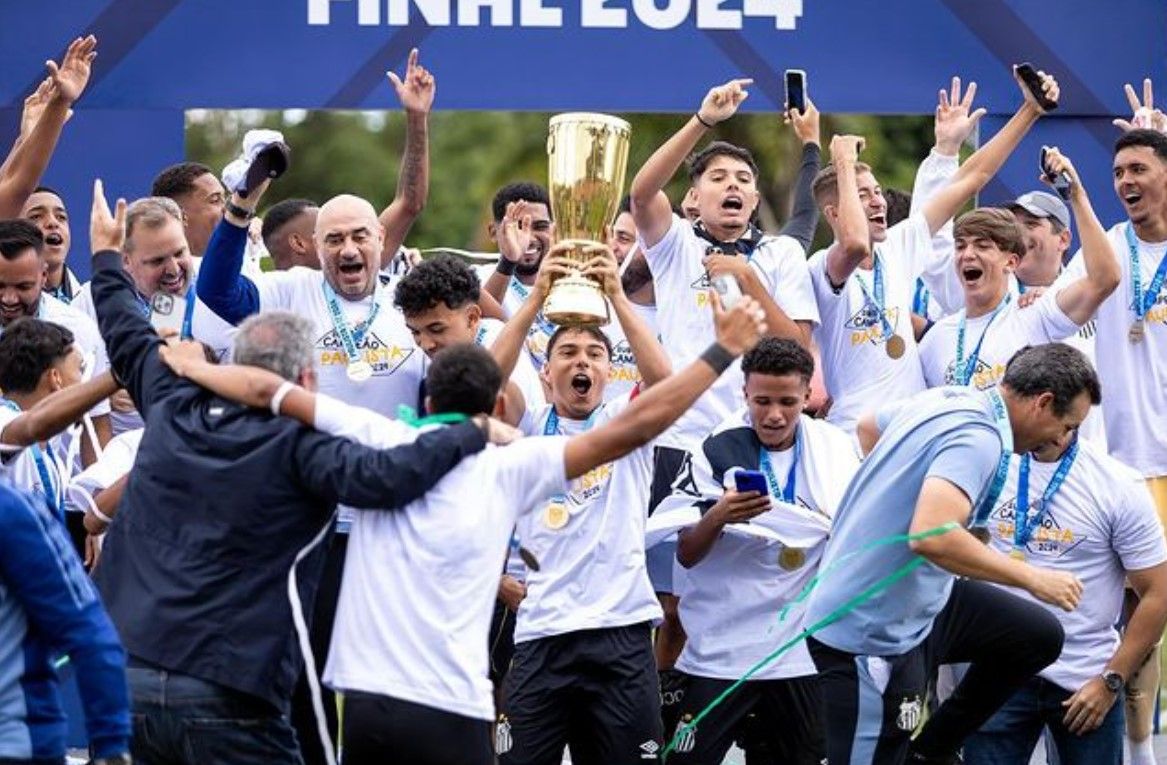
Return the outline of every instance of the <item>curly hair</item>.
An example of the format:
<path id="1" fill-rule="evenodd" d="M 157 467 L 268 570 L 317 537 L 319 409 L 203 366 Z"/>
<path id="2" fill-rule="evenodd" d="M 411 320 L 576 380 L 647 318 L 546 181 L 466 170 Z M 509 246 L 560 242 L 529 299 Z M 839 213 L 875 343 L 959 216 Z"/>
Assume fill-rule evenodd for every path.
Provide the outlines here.
<path id="1" fill-rule="evenodd" d="M 449 309 L 456 309 L 479 300 L 480 284 L 477 274 L 466 264 L 451 255 L 440 255 L 432 259 L 424 261 L 411 269 L 396 285 L 393 304 L 407 316 L 417 315 L 443 302 Z"/>
<path id="2" fill-rule="evenodd" d="M 35 390 L 44 372 L 68 354 L 74 343 L 74 337 L 71 331 L 60 325 L 32 318 L 22 317 L 9 325 L 0 336 L 0 388 L 7 393 L 26 394 Z"/>
<path id="3" fill-rule="evenodd" d="M 787 339 L 764 338 L 752 349 L 745 354 L 742 360 L 742 371 L 745 376 L 755 373 L 764 375 L 779 376 L 790 374 L 798 374 L 808 384 L 814 374 L 814 360 L 810 353 L 795 341 Z"/>

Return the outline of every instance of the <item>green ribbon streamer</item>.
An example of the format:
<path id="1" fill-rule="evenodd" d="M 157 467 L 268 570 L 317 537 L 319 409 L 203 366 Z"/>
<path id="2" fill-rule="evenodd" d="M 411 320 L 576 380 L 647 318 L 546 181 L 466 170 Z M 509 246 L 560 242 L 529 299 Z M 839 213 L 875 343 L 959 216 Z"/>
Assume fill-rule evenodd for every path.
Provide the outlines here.
<path id="1" fill-rule="evenodd" d="M 431 414 L 424 417 L 419 417 L 415 409 L 406 405 L 399 405 L 398 410 L 398 415 L 397 419 L 412 427 L 417 428 L 433 424 L 455 424 L 463 422 L 470 418 L 465 414 L 449 412 L 445 413 Z"/>
<path id="2" fill-rule="evenodd" d="M 739 679 L 708 704 L 691 722 L 679 729 L 660 755 L 663 764 L 684 735 L 695 728 L 711 712 L 751 677 L 776 660 L 803 640 L 828 626 L 907 575 L 927 561 L 918 556 L 866 589 L 756 663 Z M 813 578 L 795 600 L 785 606 L 780 613 L 779 620 L 784 619 L 789 608 L 805 600 L 823 579 L 845 561 L 871 549 L 899 542 L 911 542 L 941 535 L 959 528 L 958 524 L 950 522 L 938 527 L 914 534 L 896 535 L 877 539 L 842 557 Z"/>

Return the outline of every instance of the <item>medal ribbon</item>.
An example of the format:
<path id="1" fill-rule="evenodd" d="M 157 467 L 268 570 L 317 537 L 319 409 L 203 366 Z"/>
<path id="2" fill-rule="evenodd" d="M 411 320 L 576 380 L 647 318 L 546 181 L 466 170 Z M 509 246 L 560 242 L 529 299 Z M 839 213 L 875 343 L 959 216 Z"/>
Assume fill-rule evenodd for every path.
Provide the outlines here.
<path id="1" fill-rule="evenodd" d="M 186 303 L 181 331 L 181 339 L 193 339 L 192 327 L 193 323 L 193 315 L 197 297 L 194 284 L 190 284 L 186 293 Z"/>
<path id="2" fill-rule="evenodd" d="M 986 392 L 994 415 L 994 422 L 1002 444 L 1002 451 L 995 474 L 988 490 L 974 512 L 971 526 L 985 526 L 989 514 L 999 498 L 1005 486 L 1011 457 L 1013 452 L 1013 437 L 1007 409 L 999 392 L 995 388 Z"/>
<path id="3" fill-rule="evenodd" d="M 1061 459 L 1055 472 L 1043 493 L 1039 504 L 1035 507 L 1031 507 L 1028 496 L 1029 476 L 1031 458 L 1029 454 L 1022 455 L 1019 472 L 1018 489 L 1015 508 L 1014 531 L 1014 550 L 1024 550 L 1045 513 L 1046 509 L 1065 480 L 1078 452 L 1079 444 L 1075 441 Z"/>
<path id="4" fill-rule="evenodd" d="M 913 297 L 912 312 L 917 315 L 927 319 L 929 300 L 930 302 L 930 292 L 923 282 L 922 278 L 917 278 Z"/>
<path id="5" fill-rule="evenodd" d="M 335 330 L 350 364 L 359 361 L 360 357 L 358 348 L 379 312 L 382 290 L 379 280 L 373 294 L 373 307 L 365 320 L 351 329 L 341 311 L 336 293 L 326 280 L 322 280 L 322 288 L 325 301 Z"/>
<path id="6" fill-rule="evenodd" d="M 58 519 L 63 523 L 65 522 L 64 499 L 63 486 L 60 492 L 52 478 L 46 463 L 46 456 L 39 443 L 33 443 L 29 448 L 33 457 L 43 489 L 42 495 L 54 511 Z M 17 403 L 5 398 L 0 398 L 0 405 L 18 413 L 22 411 Z M 60 474 L 58 470 L 58 478 Z"/>
<path id="7" fill-rule="evenodd" d="M 760 469 L 766 480 L 771 496 L 778 498 L 788 504 L 796 504 L 795 486 L 797 465 L 801 455 L 802 443 L 797 428 L 793 447 L 794 451 L 792 461 L 784 485 L 778 485 L 769 452 L 763 445 L 760 450 L 759 461 Z"/>
<path id="8" fill-rule="evenodd" d="M 873 269 L 873 285 L 870 290 L 861 275 L 856 269 L 855 276 L 867 302 L 874 306 L 880 319 L 883 332 L 882 339 L 887 340 L 893 335 L 893 329 L 885 313 L 885 289 L 882 266 L 878 250 L 876 250 L 873 257 L 874 262 Z"/>
<path id="9" fill-rule="evenodd" d="M 1005 296 L 994 310 L 988 321 L 975 346 L 967 359 L 963 358 L 965 343 L 967 314 L 965 309 L 962 309 L 958 328 L 956 358 L 954 373 L 958 385 L 968 386 L 979 359 L 979 353 L 984 340 L 995 319 L 1001 311 L 1011 300 L 1010 296 L 1007 292 Z"/>
<path id="10" fill-rule="evenodd" d="M 560 432 L 559 425 L 559 418 L 554 408 L 553 404 L 549 411 L 543 431 L 543 436 L 564 435 Z M 601 406 L 595 409 L 588 417 L 583 428 L 584 432 L 589 431 L 594 424 L 595 418 L 602 408 Z M 566 505 L 566 495 L 559 494 L 549 498 L 548 504 L 553 504 L 557 503 Z"/>
<path id="11" fill-rule="evenodd" d="M 1134 298 L 1132 308 L 1138 321 L 1143 321 L 1146 314 L 1155 303 L 1167 277 L 1167 254 L 1163 257 L 1156 271 L 1148 288 L 1144 291 L 1142 283 L 1142 276 L 1140 262 L 1140 250 L 1133 228 L 1133 224 L 1128 223 L 1125 234 L 1130 254 L 1132 288 Z"/>

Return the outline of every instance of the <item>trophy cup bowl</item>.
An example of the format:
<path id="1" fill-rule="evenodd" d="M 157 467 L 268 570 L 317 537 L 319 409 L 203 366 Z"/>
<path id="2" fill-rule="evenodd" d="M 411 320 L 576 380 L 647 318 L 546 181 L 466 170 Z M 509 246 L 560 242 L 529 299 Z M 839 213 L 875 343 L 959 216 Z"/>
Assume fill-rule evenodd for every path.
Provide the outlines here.
<path id="1" fill-rule="evenodd" d="M 608 303 L 598 282 L 579 273 L 590 258 L 587 249 L 602 245 L 605 227 L 613 222 L 623 192 L 630 141 L 630 125 L 626 121 L 609 115 L 576 112 L 557 115 L 550 120 L 548 142 L 550 203 L 561 245 L 570 245 L 570 249 L 556 253 L 573 261 L 578 272 L 556 279 L 544 304 L 543 315 L 552 323 L 563 326 L 597 326 L 609 323 Z"/>

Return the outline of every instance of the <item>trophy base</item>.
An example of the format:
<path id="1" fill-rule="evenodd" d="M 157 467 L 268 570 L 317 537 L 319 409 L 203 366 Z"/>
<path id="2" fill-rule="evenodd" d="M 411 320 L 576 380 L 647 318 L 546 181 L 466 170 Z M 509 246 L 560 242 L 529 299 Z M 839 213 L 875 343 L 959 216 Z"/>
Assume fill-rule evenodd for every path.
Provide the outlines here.
<path id="1" fill-rule="evenodd" d="M 560 326 L 603 326 L 611 322 L 608 304 L 599 283 L 578 273 L 558 278 L 552 286 L 543 307 L 543 314 L 548 321 Z M 570 240 L 574 247 L 566 256 L 576 262 L 581 269 L 589 258 L 583 248 L 596 243 L 583 240 Z"/>

